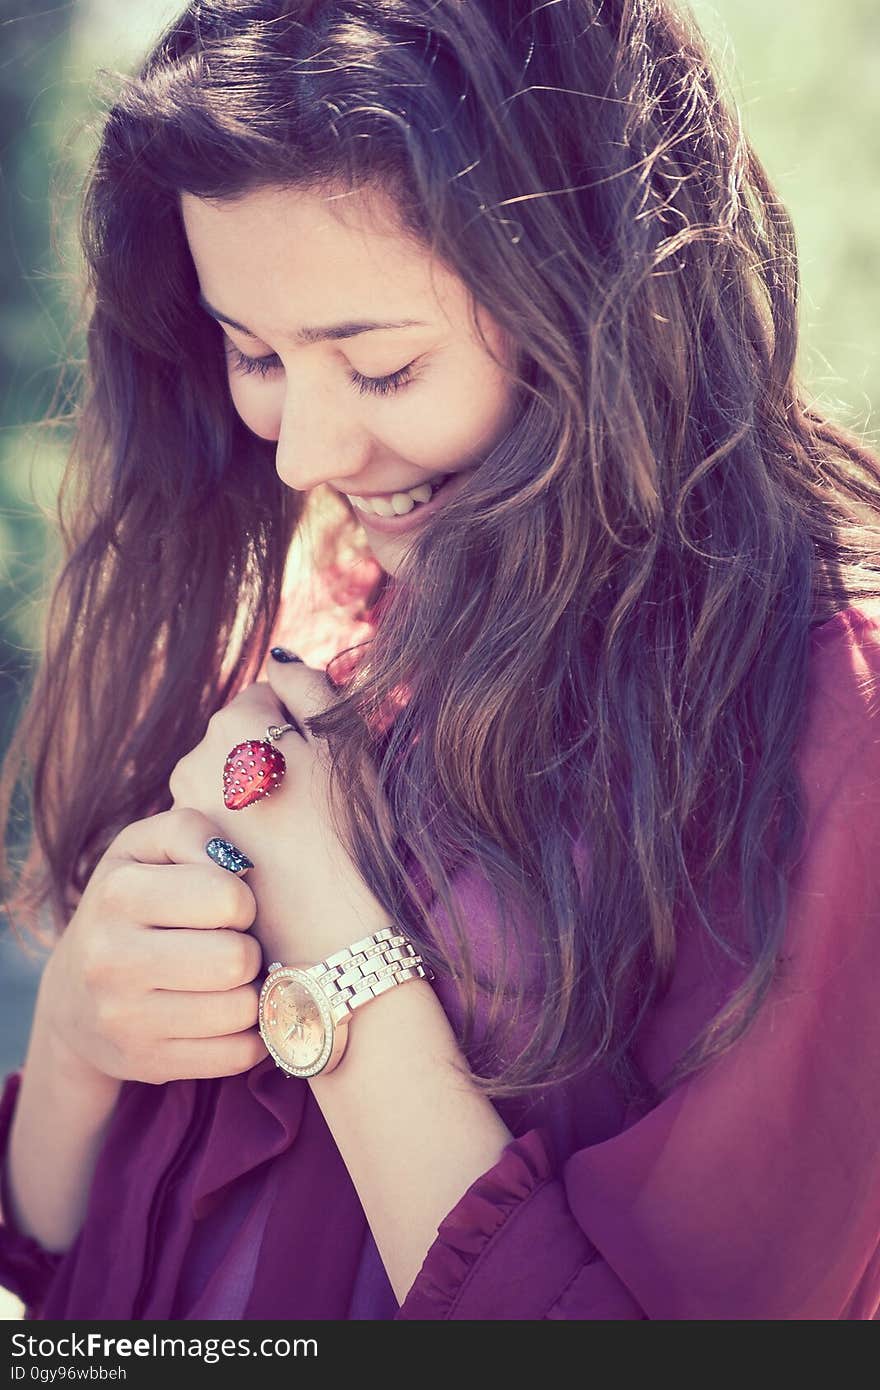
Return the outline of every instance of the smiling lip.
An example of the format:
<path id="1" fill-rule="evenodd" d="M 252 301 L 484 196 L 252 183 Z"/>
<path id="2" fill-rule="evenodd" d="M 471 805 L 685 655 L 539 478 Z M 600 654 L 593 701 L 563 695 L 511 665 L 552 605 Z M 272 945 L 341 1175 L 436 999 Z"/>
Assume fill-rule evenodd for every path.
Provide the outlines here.
<path id="1" fill-rule="evenodd" d="M 403 486 L 382 492 L 368 492 L 360 491 L 355 494 L 344 494 L 350 497 L 356 495 L 369 499 L 380 497 L 390 500 L 392 496 L 398 493 L 405 493 L 418 486 L 422 485 L 426 482 L 433 483 L 443 477 L 448 478 L 450 475 L 437 474 L 421 481 L 421 483 L 412 483 L 405 487 Z"/>
<path id="2" fill-rule="evenodd" d="M 434 493 L 428 502 L 416 505 L 411 511 L 403 515 L 388 517 L 384 517 L 352 507 L 354 514 L 367 530 L 391 536 L 404 535 L 417 529 L 424 516 L 432 514 L 459 489 L 469 470 L 464 470 L 451 476 L 443 486 Z"/>

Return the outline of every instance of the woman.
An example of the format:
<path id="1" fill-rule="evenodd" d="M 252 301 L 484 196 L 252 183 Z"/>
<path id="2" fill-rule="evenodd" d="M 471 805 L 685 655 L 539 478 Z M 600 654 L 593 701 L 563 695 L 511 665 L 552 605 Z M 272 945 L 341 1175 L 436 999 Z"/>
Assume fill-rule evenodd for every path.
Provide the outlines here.
<path id="1" fill-rule="evenodd" d="M 49 605 L 45 656 L 14 748 L 32 765 L 35 840 L 9 903 L 18 920 L 49 907 L 58 935 L 41 982 L 28 1054 L 4 1090 L 3 1278 L 41 1318 L 874 1318 L 880 1305 L 876 982 L 880 830 L 878 459 L 805 403 L 795 375 L 797 270 L 792 227 L 712 76 L 698 31 L 665 2 L 555 3 L 191 4 L 112 104 L 87 190 L 83 228 L 91 280 L 88 389 L 60 512 L 67 553 Z M 317 522 L 328 609 L 369 629 L 322 670 L 273 642 L 309 652 L 304 618 L 281 614 L 285 561 L 306 522 Z"/>

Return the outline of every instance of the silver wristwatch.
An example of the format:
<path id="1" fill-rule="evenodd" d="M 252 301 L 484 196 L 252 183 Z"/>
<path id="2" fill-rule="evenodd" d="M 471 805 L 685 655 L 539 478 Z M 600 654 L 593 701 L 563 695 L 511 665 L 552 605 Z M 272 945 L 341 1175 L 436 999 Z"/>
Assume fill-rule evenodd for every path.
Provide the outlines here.
<path id="1" fill-rule="evenodd" d="M 385 928 L 338 951 L 315 965 L 287 966 L 278 961 L 271 963 L 259 1000 L 259 1031 L 272 1058 L 287 1075 L 306 1078 L 335 1069 L 346 1047 L 350 1013 L 395 986 L 415 978 L 434 979 L 406 936 L 392 928 Z"/>

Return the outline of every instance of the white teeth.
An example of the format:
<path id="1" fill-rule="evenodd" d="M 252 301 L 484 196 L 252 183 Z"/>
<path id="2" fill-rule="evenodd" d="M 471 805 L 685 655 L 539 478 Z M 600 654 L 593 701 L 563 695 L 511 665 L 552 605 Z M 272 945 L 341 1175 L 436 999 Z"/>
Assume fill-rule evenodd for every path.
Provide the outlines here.
<path id="1" fill-rule="evenodd" d="M 418 502 L 424 502 L 428 500 L 432 494 L 432 489 L 430 484 L 426 483 L 410 490 L 408 494 Z"/>
<path id="2" fill-rule="evenodd" d="M 439 479 L 433 489 L 430 482 L 421 484 L 405 492 L 397 492 L 388 497 L 363 498 L 355 495 L 349 495 L 349 499 L 356 508 L 382 516 L 405 515 L 418 503 L 423 503 L 428 501 L 439 484 Z"/>
<path id="3" fill-rule="evenodd" d="M 377 497 L 369 499 L 360 499 L 366 503 L 368 501 L 371 509 L 377 514 L 381 516 L 391 516 L 395 514 L 393 502 L 394 498 L 406 496 L 403 494 L 394 494 L 392 499 L 388 499 L 383 497 Z"/>

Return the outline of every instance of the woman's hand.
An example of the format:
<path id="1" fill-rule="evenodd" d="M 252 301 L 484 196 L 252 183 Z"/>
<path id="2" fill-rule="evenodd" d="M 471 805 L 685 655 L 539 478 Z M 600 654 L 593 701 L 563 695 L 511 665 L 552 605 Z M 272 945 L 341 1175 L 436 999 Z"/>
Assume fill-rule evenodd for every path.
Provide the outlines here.
<path id="1" fill-rule="evenodd" d="M 40 985 L 39 1015 L 63 1073 L 100 1084 L 101 1077 L 161 1084 L 169 1080 L 225 1076 L 247 1071 L 268 1055 L 257 1027 L 259 988 L 253 981 L 262 968 L 260 946 L 249 931 L 257 906 L 247 883 L 211 862 L 203 848 L 219 831 L 215 823 L 194 809 L 175 809 L 132 823 L 117 835 L 93 871 L 75 912 L 48 959 Z"/>
<path id="2" fill-rule="evenodd" d="M 202 742 L 177 763 L 168 784 L 176 806 L 194 807 L 210 818 L 223 835 L 249 856 L 255 866 L 246 877 L 258 904 L 253 930 L 263 948 L 265 966 L 277 959 L 285 964 L 309 964 L 393 922 L 360 876 L 332 826 L 329 805 L 329 753 L 325 743 L 313 738 L 303 721 L 326 707 L 330 693 L 324 673 L 297 662 L 272 669 L 269 682 L 258 682 L 244 690 L 212 717 Z M 227 754 L 235 745 L 249 739 L 264 739 L 268 726 L 296 722 L 302 732 L 287 732 L 276 742 L 286 761 L 286 774 L 269 796 L 241 810 L 228 810 L 223 799 L 223 772 Z"/>

